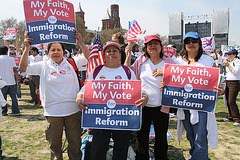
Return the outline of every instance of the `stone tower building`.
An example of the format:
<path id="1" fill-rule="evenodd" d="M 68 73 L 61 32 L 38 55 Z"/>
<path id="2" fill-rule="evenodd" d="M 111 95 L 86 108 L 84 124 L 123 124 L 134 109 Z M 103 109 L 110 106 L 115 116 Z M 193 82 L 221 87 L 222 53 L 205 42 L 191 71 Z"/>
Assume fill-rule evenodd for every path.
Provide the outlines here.
<path id="1" fill-rule="evenodd" d="M 121 28 L 120 22 L 119 11 L 119 5 L 115 4 L 112 4 L 111 7 L 111 15 L 109 14 L 109 10 L 107 10 L 107 14 L 106 15 L 102 20 L 102 30 L 109 29 L 117 28 Z"/>

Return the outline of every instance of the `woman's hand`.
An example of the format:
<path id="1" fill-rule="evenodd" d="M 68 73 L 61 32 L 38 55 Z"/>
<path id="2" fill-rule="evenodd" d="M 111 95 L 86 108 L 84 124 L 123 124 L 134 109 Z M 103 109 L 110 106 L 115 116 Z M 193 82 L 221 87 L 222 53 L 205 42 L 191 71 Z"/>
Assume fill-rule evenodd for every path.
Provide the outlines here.
<path id="1" fill-rule="evenodd" d="M 143 93 L 142 96 L 143 97 L 135 102 L 137 104 L 138 104 L 136 107 L 142 106 L 142 108 L 145 107 L 146 103 L 147 105 L 148 99 L 149 99 L 147 95 Z"/>
<path id="2" fill-rule="evenodd" d="M 32 38 L 28 38 L 29 32 L 28 31 L 24 33 L 24 44 L 26 48 L 30 48 L 31 44 L 30 46 L 30 42 L 31 42 L 34 40 Z"/>
<path id="3" fill-rule="evenodd" d="M 130 56 L 131 58 L 131 50 L 130 45 L 128 45 L 125 47 L 125 51 L 126 57 Z"/>
<path id="4" fill-rule="evenodd" d="M 224 94 L 224 90 L 221 84 L 219 87 L 215 87 L 213 88 L 217 89 L 217 96 L 220 96 Z"/>
<path id="5" fill-rule="evenodd" d="M 76 30 L 73 31 L 76 33 L 74 37 L 75 37 L 78 43 L 81 43 L 82 42 L 82 38 L 80 33 Z"/>
<path id="6" fill-rule="evenodd" d="M 155 69 L 152 73 L 152 74 L 154 77 L 161 76 L 163 75 L 164 69 L 165 68 L 159 68 Z"/>
<path id="7" fill-rule="evenodd" d="M 83 99 L 83 95 L 82 94 L 78 94 L 77 99 L 76 97 L 76 102 L 78 106 L 78 107 L 82 112 L 82 109 L 87 110 L 87 108 L 85 106 L 89 107 L 90 106 L 86 103 L 84 103 L 82 97 Z"/>
<path id="8" fill-rule="evenodd" d="M 229 61 L 225 60 L 224 61 L 223 59 L 222 64 L 228 67 L 229 65 Z"/>
<path id="9" fill-rule="evenodd" d="M 163 87 L 164 89 L 165 84 L 166 83 L 162 82 L 160 84 L 160 90 L 161 92 Z"/>

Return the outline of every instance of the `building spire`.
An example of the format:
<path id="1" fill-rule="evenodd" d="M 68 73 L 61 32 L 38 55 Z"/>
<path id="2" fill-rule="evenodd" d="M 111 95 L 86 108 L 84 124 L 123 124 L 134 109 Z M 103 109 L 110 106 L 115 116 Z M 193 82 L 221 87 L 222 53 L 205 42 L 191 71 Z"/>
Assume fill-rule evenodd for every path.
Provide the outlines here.
<path id="1" fill-rule="evenodd" d="M 107 13 L 103 19 L 103 20 L 110 19 L 111 19 L 111 17 L 109 13 L 109 9 L 107 9 Z"/>
<path id="2" fill-rule="evenodd" d="M 81 7 L 80 1 L 79 3 L 79 7 L 77 12 L 84 12 Z"/>

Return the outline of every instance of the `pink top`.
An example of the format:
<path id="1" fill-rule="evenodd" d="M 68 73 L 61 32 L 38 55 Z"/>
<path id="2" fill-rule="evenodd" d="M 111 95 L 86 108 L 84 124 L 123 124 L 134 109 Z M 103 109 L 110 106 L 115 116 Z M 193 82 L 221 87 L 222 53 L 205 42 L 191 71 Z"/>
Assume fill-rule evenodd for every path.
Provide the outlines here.
<path id="1" fill-rule="evenodd" d="M 136 77 L 139 81 L 140 80 L 141 66 L 142 64 L 148 60 L 148 57 L 144 55 L 141 55 L 134 63 L 132 66 L 133 68 L 134 73 L 135 71 Z M 173 59 L 166 55 L 165 56 L 164 54 L 162 59 L 166 62 L 164 63 L 175 64 L 175 61 Z M 162 106 L 161 111 L 162 112 L 168 114 L 170 109 L 170 107 L 168 107 Z"/>

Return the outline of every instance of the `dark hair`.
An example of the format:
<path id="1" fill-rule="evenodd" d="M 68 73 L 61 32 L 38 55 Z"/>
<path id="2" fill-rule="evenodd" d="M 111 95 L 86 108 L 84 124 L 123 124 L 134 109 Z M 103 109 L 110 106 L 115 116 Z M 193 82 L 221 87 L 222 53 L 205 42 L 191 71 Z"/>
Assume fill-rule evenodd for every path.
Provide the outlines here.
<path id="1" fill-rule="evenodd" d="M 114 39 L 118 39 L 120 45 L 124 45 L 125 44 L 123 36 L 121 32 L 119 32 L 117 33 L 112 35 L 113 38 L 114 36 Z"/>
<path id="2" fill-rule="evenodd" d="M 50 49 L 52 44 L 55 43 L 59 43 L 62 47 L 63 51 L 63 54 L 65 54 L 65 47 L 63 43 L 57 42 L 53 42 L 53 43 L 49 43 L 47 47 L 47 49 L 48 53 Z"/>
<path id="3" fill-rule="evenodd" d="M 163 48 L 161 40 L 160 42 L 159 40 L 161 48 L 160 54 L 160 58 L 163 58 Z M 150 57 L 150 56 L 148 52 L 147 51 L 147 44 L 149 43 L 145 44 L 144 48 L 146 48 L 146 51 L 144 55 L 148 57 L 149 59 Z"/>
<path id="4" fill-rule="evenodd" d="M 39 49 L 38 51 L 37 47 L 32 47 L 31 50 L 34 51 L 36 51 L 39 55 Z"/>
<path id="5" fill-rule="evenodd" d="M 6 46 L 2 46 L 4 47 L 0 47 L 0 55 L 7 55 L 8 49 Z"/>
<path id="6" fill-rule="evenodd" d="M 199 46 L 199 48 L 197 56 L 194 58 L 196 62 L 198 61 L 203 53 L 202 44 L 202 42 L 200 38 L 197 38 Z M 179 54 L 188 61 L 188 65 L 190 62 L 188 58 L 188 53 L 185 46 L 186 45 L 184 40 L 183 45 L 183 47 L 181 51 L 180 50 Z"/>
<path id="7" fill-rule="evenodd" d="M 135 53 L 136 51 L 136 49 L 135 48 L 139 45 L 135 44 L 132 46 L 132 52 Z"/>

